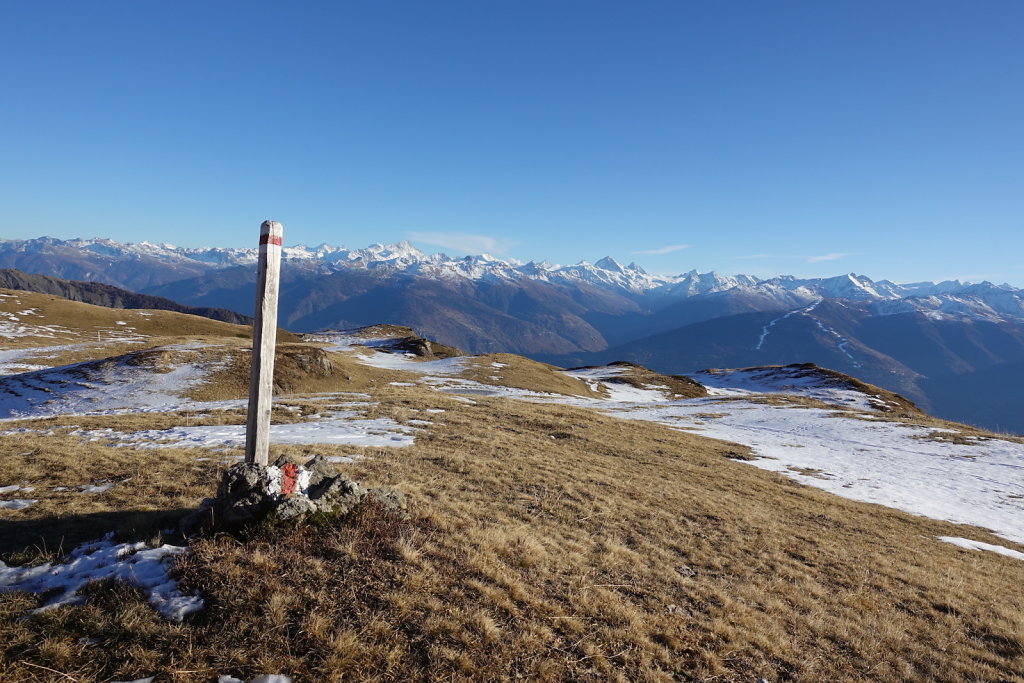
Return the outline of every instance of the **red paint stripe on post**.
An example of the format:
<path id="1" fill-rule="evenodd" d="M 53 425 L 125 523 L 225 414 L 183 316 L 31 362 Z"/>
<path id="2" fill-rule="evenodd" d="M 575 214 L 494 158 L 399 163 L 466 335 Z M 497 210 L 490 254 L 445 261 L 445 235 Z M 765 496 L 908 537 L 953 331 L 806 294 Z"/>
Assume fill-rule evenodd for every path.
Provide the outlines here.
<path id="1" fill-rule="evenodd" d="M 268 235 L 261 235 L 260 240 L 260 245 L 273 245 L 280 246 L 284 243 L 281 236 L 266 234 Z"/>
<path id="2" fill-rule="evenodd" d="M 282 473 L 281 494 L 286 497 L 290 497 L 296 493 L 296 488 L 298 476 L 298 466 L 293 463 L 285 463 L 281 469 Z"/>

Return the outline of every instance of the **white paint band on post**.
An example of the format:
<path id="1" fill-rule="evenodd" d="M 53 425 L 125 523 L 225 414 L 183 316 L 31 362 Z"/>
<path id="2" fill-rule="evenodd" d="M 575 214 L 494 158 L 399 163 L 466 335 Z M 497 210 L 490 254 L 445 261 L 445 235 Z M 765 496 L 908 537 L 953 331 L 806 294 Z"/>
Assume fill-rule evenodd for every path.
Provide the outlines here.
<path id="1" fill-rule="evenodd" d="M 270 421 L 272 404 L 274 357 L 275 353 L 283 227 L 279 222 L 265 221 L 261 224 L 252 355 L 252 363 L 247 417 L 245 462 L 266 466 L 268 462 Z"/>

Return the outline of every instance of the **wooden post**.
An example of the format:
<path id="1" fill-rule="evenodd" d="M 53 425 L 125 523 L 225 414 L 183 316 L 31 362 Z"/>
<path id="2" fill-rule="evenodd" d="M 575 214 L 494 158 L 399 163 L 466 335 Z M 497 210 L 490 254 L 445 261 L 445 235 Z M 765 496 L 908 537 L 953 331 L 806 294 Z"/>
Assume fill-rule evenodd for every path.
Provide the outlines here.
<path id="1" fill-rule="evenodd" d="M 247 417 L 245 462 L 266 466 L 268 462 L 270 422 L 272 403 L 274 356 L 276 340 L 281 248 L 283 229 L 280 223 L 273 221 L 265 221 L 261 224 L 254 327 L 253 332 L 252 363 Z"/>

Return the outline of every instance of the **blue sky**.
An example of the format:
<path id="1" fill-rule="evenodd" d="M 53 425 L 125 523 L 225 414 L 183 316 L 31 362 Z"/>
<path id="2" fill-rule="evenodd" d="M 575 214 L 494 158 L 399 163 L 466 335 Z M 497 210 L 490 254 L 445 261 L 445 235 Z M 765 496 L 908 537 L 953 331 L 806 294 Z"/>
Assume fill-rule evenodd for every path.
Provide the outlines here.
<path id="1" fill-rule="evenodd" d="M 853 272 L 900 281 L 959 278 L 1024 284 L 1024 4 L 1016 0 L 803 2 L 561 1 L 429 2 L 5 2 L 0 23 L 5 56 L 0 62 L 0 239 L 94 237 L 200 246 L 253 246 L 265 217 L 285 223 L 285 243 L 365 245 L 407 239 L 425 250 L 568 262 L 610 256 L 661 273 L 705 270 L 808 276 Z"/>

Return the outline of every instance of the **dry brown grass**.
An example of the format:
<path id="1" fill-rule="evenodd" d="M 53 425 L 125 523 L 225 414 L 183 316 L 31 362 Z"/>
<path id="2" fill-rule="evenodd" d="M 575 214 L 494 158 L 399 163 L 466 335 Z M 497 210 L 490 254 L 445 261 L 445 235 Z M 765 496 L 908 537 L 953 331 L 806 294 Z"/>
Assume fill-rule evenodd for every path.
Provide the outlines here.
<path id="1" fill-rule="evenodd" d="M 115 309 L 72 301 L 55 296 L 25 291 L 0 289 L 0 294 L 9 294 L 13 297 L 0 297 L 0 311 L 17 314 L 28 309 L 38 308 L 43 316 L 31 315 L 19 316 L 24 324 L 31 325 L 57 325 L 87 340 L 96 338 L 96 332 L 123 335 L 131 331 L 144 336 L 167 336 L 167 330 L 174 330 L 176 336 L 233 336 L 250 337 L 251 327 L 221 322 L 198 316 L 167 311 L 126 309 Z M 15 338 L 9 346 L 36 346 L 46 342 L 46 338 Z M 71 337 L 66 337 L 60 344 L 76 340 Z M 123 321 L 128 325 L 118 325 Z"/>
<path id="2" fill-rule="evenodd" d="M 31 485 L 35 491 L 18 493 L 18 497 L 35 499 L 40 502 L 23 511 L 0 510 L 0 558 L 20 562 L 52 559 L 82 542 L 93 539 L 109 531 L 116 531 L 135 538 L 147 539 L 185 511 L 195 507 L 198 493 L 206 492 L 222 466 L 220 460 L 196 460 L 196 453 L 180 449 L 156 449 L 110 448 L 102 441 L 91 441 L 59 432 L 49 435 L 25 433 L 0 437 L 4 468 L 0 478 L 5 484 Z M 81 486 L 111 483 L 115 485 L 103 493 L 82 493 Z"/>
<path id="3" fill-rule="evenodd" d="M 564 374 L 555 366 L 530 360 L 514 354 L 497 353 L 473 357 L 467 365 L 467 370 L 460 376 L 487 385 L 506 386 L 538 392 L 588 397 L 600 397 L 600 394 L 591 390 L 587 383 Z M 494 367 L 497 363 L 502 367 Z"/>
<path id="4" fill-rule="evenodd" d="M 0 667 L 5 681 L 129 679 L 157 674 L 158 680 L 207 681 L 224 672 L 243 677 L 280 670 L 303 680 L 751 680 L 1024 681 L 1023 563 L 999 555 L 966 551 L 935 540 L 938 535 L 966 536 L 1013 547 L 981 531 L 845 500 L 732 460 L 738 447 L 661 427 L 604 417 L 582 409 L 479 398 L 474 406 L 418 388 L 387 386 L 375 392 L 377 413 L 397 418 L 426 417 L 435 424 L 410 449 L 354 449 L 369 457 L 347 469 L 369 485 L 392 485 L 412 496 L 410 521 L 373 508 L 344 523 L 307 524 L 294 531 L 262 531 L 243 538 L 221 536 L 198 540 L 181 570 L 186 587 L 201 590 L 210 606 L 197 620 L 180 626 L 164 623 L 131 588 L 109 585 L 90 588 L 90 603 L 21 619 L 40 598 L 18 594 L 0 595 Z M 120 515 L 187 506 L 213 491 L 215 462 L 196 462 L 196 451 L 108 449 L 61 435 L 0 438 L 8 466 L 0 484 L 39 481 L 55 485 L 131 475 L 106 495 L 47 500 L 19 513 L 0 512 L 4 522 L 35 519 L 38 526 L 93 522 L 96 535 L 107 530 L 100 511 Z M 307 455 L 341 450 L 293 446 L 283 450 Z"/>
<path id="5" fill-rule="evenodd" d="M 392 382 L 412 383 L 421 378 L 419 374 L 371 367 L 359 362 L 348 354 L 325 351 L 317 343 L 286 343 L 278 345 L 275 354 L 274 387 L 275 395 L 298 395 L 337 392 L 363 393 L 369 391 L 390 391 Z M 210 376 L 207 382 L 189 392 L 189 397 L 201 401 L 246 398 L 248 394 L 251 355 L 244 343 L 226 354 L 227 362 Z"/>

